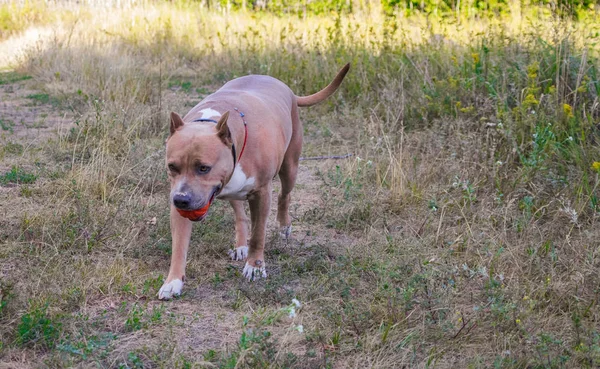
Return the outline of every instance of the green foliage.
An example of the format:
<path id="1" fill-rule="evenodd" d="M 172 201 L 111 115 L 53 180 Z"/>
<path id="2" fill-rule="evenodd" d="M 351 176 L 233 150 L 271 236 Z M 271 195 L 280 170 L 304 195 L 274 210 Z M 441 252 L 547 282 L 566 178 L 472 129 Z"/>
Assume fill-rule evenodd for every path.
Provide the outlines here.
<path id="1" fill-rule="evenodd" d="M 243 317 L 243 330 L 237 343 L 235 349 L 219 353 L 213 350 L 210 350 L 204 354 L 204 359 L 209 362 L 217 363 L 219 368 L 226 369 L 232 369 L 241 367 L 248 368 L 261 368 L 272 366 L 284 368 L 293 367 L 298 363 L 298 357 L 294 354 L 290 352 L 284 353 L 279 353 L 276 347 L 276 343 L 269 327 L 275 326 L 285 315 L 295 317 L 297 307 L 294 303 L 286 307 L 262 314 L 258 313 L 254 317 L 250 318 L 246 316 Z M 302 329 L 298 330 L 296 326 L 289 327 L 290 334 L 299 334 Z"/>
<path id="2" fill-rule="evenodd" d="M 13 296 L 13 291 L 12 293 L 13 288 L 12 285 L 7 283 L 2 280 L 0 280 L 0 321 L 2 321 L 2 319 L 6 310 L 7 305 L 9 301 Z M 0 340 L 0 344 L 1 346 L 1 342 Z"/>
<path id="3" fill-rule="evenodd" d="M 30 310 L 21 316 L 20 322 L 16 330 L 17 337 L 15 342 L 20 346 L 34 346 L 39 345 L 46 348 L 53 348 L 56 344 L 60 336 L 62 324 L 48 314 L 49 303 L 46 302 L 40 305 L 31 305 Z"/>
<path id="4" fill-rule="evenodd" d="M 127 356 L 127 362 L 119 364 L 118 368 L 121 369 L 142 369 L 144 368 L 144 364 L 142 360 L 139 355 L 135 352 L 129 352 Z"/>
<path id="5" fill-rule="evenodd" d="M 59 101 L 57 98 L 53 97 L 46 93 L 38 93 L 34 94 L 31 94 L 26 97 L 32 100 L 34 104 L 38 105 L 47 104 L 51 104 L 55 106 L 59 105 Z"/>
<path id="6" fill-rule="evenodd" d="M 0 119 L 0 128 L 4 131 L 8 131 L 12 134 L 14 132 L 13 128 L 14 126 L 14 122 L 8 120 Z"/>
<path id="7" fill-rule="evenodd" d="M 144 329 L 161 321 L 166 307 L 162 305 L 155 306 L 149 311 L 148 306 L 144 306 L 134 303 L 131 309 L 127 313 L 127 318 L 125 322 L 125 326 L 128 331 L 134 331 Z M 123 304 L 122 309 L 126 309 L 127 305 L 125 301 Z"/>
<path id="8" fill-rule="evenodd" d="M 116 337 L 116 335 L 112 333 L 99 333 L 97 334 L 79 337 L 68 337 L 62 342 L 56 346 L 57 350 L 82 358 L 84 360 L 99 353 L 105 353 L 110 348 L 110 344 Z"/>
<path id="9" fill-rule="evenodd" d="M 50 97 L 48 94 L 44 93 L 39 93 L 35 94 L 31 94 L 26 97 L 30 99 L 31 99 L 41 104 L 45 104 L 49 102 L 50 101 Z"/>
<path id="10" fill-rule="evenodd" d="M 13 166 L 10 171 L 0 175 L 0 183 L 3 184 L 13 183 L 20 184 L 30 184 L 35 182 L 37 178 L 37 175 L 31 174 L 16 166 Z"/>
<path id="11" fill-rule="evenodd" d="M 7 142 L 3 147 L 3 152 L 5 153 L 9 153 L 15 155 L 19 155 L 23 154 L 24 149 L 23 145 L 20 144 L 16 142 Z M 0 119 L 0 124 L 1 126 L 2 122 Z"/>
<path id="12" fill-rule="evenodd" d="M 14 83 L 20 81 L 27 80 L 33 78 L 29 75 L 23 74 L 11 71 L 7 72 L 0 72 L 0 85 L 2 85 Z M 0 7 L 2 6 L 1 4 Z"/>

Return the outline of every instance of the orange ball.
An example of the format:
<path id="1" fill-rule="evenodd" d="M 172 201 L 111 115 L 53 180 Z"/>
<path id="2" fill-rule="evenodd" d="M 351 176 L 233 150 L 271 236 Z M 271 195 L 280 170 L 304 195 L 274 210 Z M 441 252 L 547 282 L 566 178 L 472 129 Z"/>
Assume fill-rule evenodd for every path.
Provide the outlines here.
<path id="1" fill-rule="evenodd" d="M 191 220 L 195 220 L 199 218 L 204 216 L 207 212 L 211 204 L 209 202 L 207 205 L 202 208 L 196 210 L 190 211 L 183 210 L 179 209 L 177 209 L 178 212 L 181 216 Z"/>

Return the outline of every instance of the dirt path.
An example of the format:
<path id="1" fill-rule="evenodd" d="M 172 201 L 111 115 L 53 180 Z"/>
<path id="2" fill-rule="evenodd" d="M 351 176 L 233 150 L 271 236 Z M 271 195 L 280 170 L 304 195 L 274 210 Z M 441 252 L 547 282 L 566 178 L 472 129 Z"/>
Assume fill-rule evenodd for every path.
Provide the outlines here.
<path id="1" fill-rule="evenodd" d="M 51 104 L 51 99 L 49 95 L 31 88 L 31 83 L 27 80 L 0 86 L 0 123 L 2 130 L 1 138 L 3 143 L 17 140 L 21 145 L 36 145 L 43 141 L 55 136 L 57 131 L 67 128 L 72 124 L 72 117 L 68 113 L 59 110 Z"/>
<path id="2" fill-rule="evenodd" d="M 52 104 L 49 95 L 32 87 L 33 83 L 27 76 L 18 76 L 12 73 L 1 73 L 0 79 L 0 202 L 3 206 L 0 212 L 0 226 L 6 230 L 13 229 L 23 211 L 35 212 L 37 205 L 30 196 L 23 196 L 24 189 L 20 188 L 19 184 L 28 183 L 27 179 L 37 177 L 40 168 L 44 166 L 47 160 L 39 156 L 40 149 L 45 145 L 50 144 L 58 137 L 56 133 L 69 129 L 73 124 L 72 115 L 62 111 Z M 17 79 L 17 81 L 2 84 L 6 76 Z"/>

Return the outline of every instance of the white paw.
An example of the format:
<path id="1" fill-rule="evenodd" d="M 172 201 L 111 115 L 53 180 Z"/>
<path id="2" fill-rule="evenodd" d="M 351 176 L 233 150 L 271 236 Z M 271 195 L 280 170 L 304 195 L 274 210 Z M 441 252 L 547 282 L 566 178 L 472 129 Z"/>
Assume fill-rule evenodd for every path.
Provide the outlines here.
<path id="1" fill-rule="evenodd" d="M 183 282 L 179 279 L 175 279 L 170 282 L 163 284 L 158 293 L 158 298 L 161 300 L 167 300 L 180 295 L 183 286 Z"/>
<path id="2" fill-rule="evenodd" d="M 248 254 L 248 246 L 239 246 L 241 247 L 237 247 L 233 250 L 228 250 L 228 254 L 231 258 L 233 260 L 244 260 L 247 258 Z"/>
<path id="3" fill-rule="evenodd" d="M 264 264 L 264 262 L 262 267 L 254 267 L 246 263 L 244 268 L 243 271 L 243 276 L 249 281 L 257 280 L 261 278 L 266 278 L 267 276 L 266 270 Z"/>
<path id="4" fill-rule="evenodd" d="M 279 233 L 281 238 L 286 240 L 290 237 L 292 230 L 292 226 L 290 225 L 288 226 L 284 226 L 280 228 L 280 233 Z"/>

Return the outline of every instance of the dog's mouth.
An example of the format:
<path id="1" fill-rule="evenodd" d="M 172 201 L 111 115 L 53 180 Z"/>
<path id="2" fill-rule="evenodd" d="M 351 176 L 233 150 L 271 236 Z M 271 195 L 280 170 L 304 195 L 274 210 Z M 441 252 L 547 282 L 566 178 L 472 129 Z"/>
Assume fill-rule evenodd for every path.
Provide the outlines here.
<path id="1" fill-rule="evenodd" d="M 214 188 L 210 198 L 206 205 L 201 208 L 193 210 L 188 210 L 176 209 L 181 216 L 195 222 L 198 222 L 204 220 L 208 214 L 208 211 L 212 203 L 216 196 L 220 191 L 223 186 L 219 185 Z"/>

